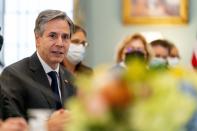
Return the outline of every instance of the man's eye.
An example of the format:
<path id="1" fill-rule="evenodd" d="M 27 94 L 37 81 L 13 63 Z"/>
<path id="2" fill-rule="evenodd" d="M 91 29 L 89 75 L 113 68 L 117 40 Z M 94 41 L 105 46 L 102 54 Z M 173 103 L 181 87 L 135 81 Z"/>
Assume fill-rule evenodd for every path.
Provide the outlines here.
<path id="1" fill-rule="evenodd" d="M 66 34 L 67 35 L 63 35 L 62 38 L 63 40 L 67 40 L 70 39 L 70 35 Z"/>
<path id="2" fill-rule="evenodd" d="M 49 37 L 53 39 L 57 38 L 57 35 L 55 34 L 50 34 Z"/>

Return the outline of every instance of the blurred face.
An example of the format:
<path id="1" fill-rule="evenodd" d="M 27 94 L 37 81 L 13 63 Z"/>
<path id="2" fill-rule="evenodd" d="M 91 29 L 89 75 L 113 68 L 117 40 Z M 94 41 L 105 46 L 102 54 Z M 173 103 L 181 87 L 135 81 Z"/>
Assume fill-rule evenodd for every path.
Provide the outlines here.
<path id="1" fill-rule="evenodd" d="M 36 47 L 38 52 L 41 57 L 50 67 L 54 69 L 58 67 L 56 66 L 63 60 L 65 55 L 67 52 L 69 46 L 70 40 L 70 29 L 68 24 L 66 21 L 59 19 L 55 19 L 57 20 L 52 20 L 45 24 L 44 28 L 44 32 L 42 36 L 36 35 Z"/>
<path id="2" fill-rule="evenodd" d="M 146 53 L 145 48 L 143 43 L 140 39 L 137 39 L 133 40 L 128 44 L 125 46 L 123 53 L 124 56 L 126 52 L 127 53 L 129 51 L 134 51 L 132 50 L 136 51 L 140 51 L 144 53 L 146 56 Z"/>
<path id="3" fill-rule="evenodd" d="M 170 52 L 170 57 L 174 58 L 175 57 L 179 57 L 178 49 L 174 47 L 173 47 Z"/>
<path id="4" fill-rule="evenodd" d="M 77 45 L 82 44 L 83 46 L 87 46 L 86 43 L 87 43 L 87 39 L 83 32 L 82 31 L 78 31 L 72 35 L 71 39 L 71 43 L 74 44 L 79 44 Z"/>
<path id="5" fill-rule="evenodd" d="M 160 58 L 167 59 L 167 58 L 169 55 L 168 49 L 161 46 L 154 46 L 152 47 L 154 54 L 154 56 L 158 58 Z"/>
<path id="6" fill-rule="evenodd" d="M 79 63 L 83 61 L 85 54 L 85 49 L 87 45 L 86 38 L 86 37 L 83 32 L 78 30 L 78 31 L 73 34 L 72 35 L 71 39 L 71 43 L 69 47 L 68 52 L 66 55 L 65 60 L 65 64 L 66 62 L 68 63 L 69 61 L 70 65 L 76 66 Z"/>

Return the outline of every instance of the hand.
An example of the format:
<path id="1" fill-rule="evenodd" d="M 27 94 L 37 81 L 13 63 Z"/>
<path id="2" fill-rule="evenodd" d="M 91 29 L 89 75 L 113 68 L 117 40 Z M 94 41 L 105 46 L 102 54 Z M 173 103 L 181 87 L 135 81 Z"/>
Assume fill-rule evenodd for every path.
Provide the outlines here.
<path id="1" fill-rule="evenodd" d="M 61 109 L 59 110 L 54 112 L 51 116 L 47 122 L 48 131 L 63 131 L 67 123 L 69 123 L 70 119 L 70 112 L 67 110 Z"/>
<path id="2" fill-rule="evenodd" d="M 0 131 L 27 131 L 28 130 L 28 126 L 26 122 L 23 118 L 10 118 L 5 121 L 3 122 L 0 122 L 1 123 L 0 126 Z"/>

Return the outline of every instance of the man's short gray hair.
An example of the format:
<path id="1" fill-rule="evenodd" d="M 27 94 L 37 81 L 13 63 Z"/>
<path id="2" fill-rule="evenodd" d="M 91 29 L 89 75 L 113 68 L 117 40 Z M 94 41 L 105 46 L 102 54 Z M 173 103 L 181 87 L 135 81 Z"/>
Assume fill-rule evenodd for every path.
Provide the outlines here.
<path id="1" fill-rule="evenodd" d="M 58 10 L 45 10 L 41 12 L 40 13 L 37 18 L 35 24 L 34 33 L 40 36 L 42 36 L 44 32 L 44 27 L 46 23 L 52 20 L 57 19 L 61 19 L 66 21 L 67 22 L 68 22 L 70 30 L 70 38 L 72 34 L 74 29 L 73 30 L 74 26 L 74 25 L 71 19 L 67 16 L 65 12 Z"/>

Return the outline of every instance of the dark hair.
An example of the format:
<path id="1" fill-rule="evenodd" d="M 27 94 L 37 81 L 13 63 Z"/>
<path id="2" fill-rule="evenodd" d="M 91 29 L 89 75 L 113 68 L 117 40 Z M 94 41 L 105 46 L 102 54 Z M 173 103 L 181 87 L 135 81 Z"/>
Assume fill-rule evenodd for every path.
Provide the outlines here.
<path id="1" fill-rule="evenodd" d="M 155 40 L 150 43 L 150 44 L 152 47 L 159 46 L 160 46 L 168 50 L 168 51 L 170 55 L 170 51 L 172 47 L 172 43 L 166 40 L 157 39 L 159 40 Z"/>
<path id="2" fill-rule="evenodd" d="M 87 34 L 85 30 L 85 29 L 78 25 L 74 25 L 74 29 L 73 34 L 74 34 L 79 31 L 83 32 L 86 37 L 87 35 Z"/>
<path id="3" fill-rule="evenodd" d="M 45 24 L 50 21 L 56 19 L 61 19 L 66 21 L 67 22 L 68 22 L 70 30 L 70 38 L 73 32 L 74 25 L 72 21 L 67 15 L 65 12 L 58 10 L 45 10 L 41 12 L 40 13 L 37 18 L 36 21 L 34 30 L 35 34 L 42 36 L 44 32 L 45 29 L 44 28 Z"/>

